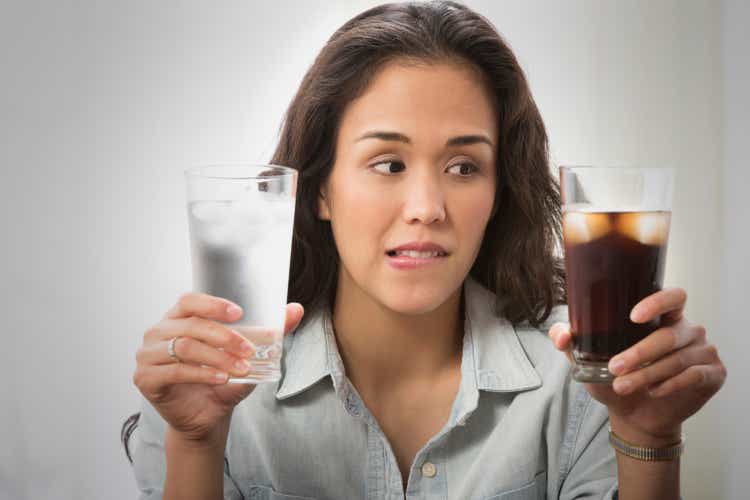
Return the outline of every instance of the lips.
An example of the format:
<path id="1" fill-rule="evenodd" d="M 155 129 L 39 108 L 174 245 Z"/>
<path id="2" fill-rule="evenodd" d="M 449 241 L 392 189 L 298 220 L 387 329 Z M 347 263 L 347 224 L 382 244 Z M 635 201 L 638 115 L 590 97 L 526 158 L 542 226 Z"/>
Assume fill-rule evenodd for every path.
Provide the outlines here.
<path id="1" fill-rule="evenodd" d="M 438 256 L 442 257 L 450 254 L 445 249 L 445 248 L 436 243 L 428 241 L 413 241 L 391 249 L 386 252 L 389 256 L 394 256 L 398 255 L 398 252 L 406 252 L 410 251 L 415 252 L 438 252 Z"/>
<path id="2" fill-rule="evenodd" d="M 406 270 L 427 269 L 447 261 L 448 254 L 440 249 L 430 250 L 424 250 L 420 251 L 408 249 L 397 249 L 387 252 L 387 262 L 393 269 L 408 271 Z"/>

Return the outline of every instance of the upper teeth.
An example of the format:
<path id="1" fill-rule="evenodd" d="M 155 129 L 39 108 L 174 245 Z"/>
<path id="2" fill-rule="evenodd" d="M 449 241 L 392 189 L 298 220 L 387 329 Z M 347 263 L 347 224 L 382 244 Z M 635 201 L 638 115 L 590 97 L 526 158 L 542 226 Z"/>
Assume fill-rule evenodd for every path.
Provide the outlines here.
<path id="1" fill-rule="evenodd" d="M 442 255 L 442 252 L 438 251 L 424 252 L 409 250 L 398 250 L 394 252 L 397 255 L 404 255 L 415 258 L 427 258 L 436 257 Z"/>

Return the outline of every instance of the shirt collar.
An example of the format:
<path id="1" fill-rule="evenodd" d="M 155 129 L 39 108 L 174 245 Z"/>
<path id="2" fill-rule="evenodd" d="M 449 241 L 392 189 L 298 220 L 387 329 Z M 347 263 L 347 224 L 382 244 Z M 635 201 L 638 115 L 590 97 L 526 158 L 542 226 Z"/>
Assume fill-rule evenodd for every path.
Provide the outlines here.
<path id="1" fill-rule="evenodd" d="M 496 314 L 497 300 L 496 295 L 470 276 L 465 280 L 465 308 L 466 312 L 464 350 L 473 349 L 474 372 L 479 390 L 498 392 L 519 392 L 537 388 L 542 385 L 541 378 L 531 362 L 519 339 L 516 330 L 508 320 Z M 468 356 L 464 353 L 463 360 L 468 361 Z"/>
<path id="2" fill-rule="evenodd" d="M 317 313 L 302 328 L 297 330 L 287 338 L 288 347 L 282 356 L 283 376 L 276 395 L 277 399 L 285 399 L 303 392 L 325 377 L 337 371 L 335 364 L 329 361 L 331 347 L 338 353 L 335 342 L 331 342 L 333 346 L 328 346 L 328 325 L 330 316 L 326 310 Z"/>
<path id="3" fill-rule="evenodd" d="M 462 376 L 474 376 L 475 387 L 480 390 L 499 392 L 517 392 L 539 388 L 542 384 L 541 379 L 528 357 L 512 324 L 506 319 L 495 314 L 496 295 L 468 275 L 464 283 L 465 316 L 464 331 L 464 351 L 462 357 Z M 276 394 L 277 399 L 285 399 L 303 392 L 330 374 L 336 391 L 341 386 L 344 375 L 344 368 L 335 340 L 330 313 L 327 308 L 323 308 L 300 329 L 287 337 L 287 348 L 283 358 L 284 374 Z"/>

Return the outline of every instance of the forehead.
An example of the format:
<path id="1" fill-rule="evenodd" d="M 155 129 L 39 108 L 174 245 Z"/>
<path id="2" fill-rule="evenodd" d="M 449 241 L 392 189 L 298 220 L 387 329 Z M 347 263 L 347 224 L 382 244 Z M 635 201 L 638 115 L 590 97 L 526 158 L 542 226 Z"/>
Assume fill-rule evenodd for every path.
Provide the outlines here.
<path id="1" fill-rule="evenodd" d="M 386 64 L 379 70 L 363 93 L 349 104 L 343 113 L 340 131 L 341 139 L 346 140 L 373 128 L 393 129 L 416 138 L 427 135 L 440 137 L 463 133 L 482 132 L 494 139 L 496 135 L 496 116 L 491 95 L 479 71 L 467 63 L 452 62 L 426 63 L 409 63 L 397 60 Z"/>

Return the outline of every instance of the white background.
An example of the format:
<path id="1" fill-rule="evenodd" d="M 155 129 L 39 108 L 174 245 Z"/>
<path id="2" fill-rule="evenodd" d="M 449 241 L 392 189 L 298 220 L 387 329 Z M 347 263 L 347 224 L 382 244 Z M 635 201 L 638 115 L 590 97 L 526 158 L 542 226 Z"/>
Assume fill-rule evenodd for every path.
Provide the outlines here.
<path id="1" fill-rule="evenodd" d="M 2 220 L 2 325 L 0 412 L 0 499 L 133 499 L 137 494 L 133 476 L 119 443 L 120 423 L 137 408 L 138 394 L 130 382 L 142 334 L 191 284 L 182 170 L 194 164 L 225 161 L 268 161 L 285 108 L 314 56 L 337 27 L 375 2 L 336 0 L 321 9 L 310 2 L 205 2 L 193 1 L 63 2 L 4 2 L 0 8 L 0 216 Z M 679 171 L 665 283 L 684 287 L 689 293 L 687 317 L 708 327 L 710 340 L 718 345 L 730 375 L 722 392 L 686 424 L 687 448 L 683 463 L 683 496 L 687 499 L 741 499 L 749 489 L 750 439 L 744 419 L 750 412 L 747 389 L 742 385 L 750 339 L 746 322 L 749 240 L 746 198 L 750 185 L 745 151 L 750 121 L 749 9 L 744 1 L 534 1 L 494 2 L 468 2 L 493 22 L 517 52 L 548 128 L 555 162 L 668 165 Z"/>

